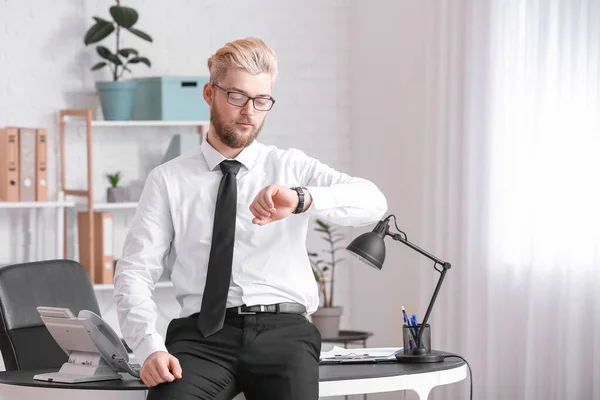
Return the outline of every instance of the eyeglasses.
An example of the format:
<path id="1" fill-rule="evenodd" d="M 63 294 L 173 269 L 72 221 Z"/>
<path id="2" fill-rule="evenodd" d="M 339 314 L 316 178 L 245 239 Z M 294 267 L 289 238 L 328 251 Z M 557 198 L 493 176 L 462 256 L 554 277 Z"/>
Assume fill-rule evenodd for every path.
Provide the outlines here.
<path id="1" fill-rule="evenodd" d="M 213 83 L 211 83 L 212 86 L 219 90 L 227 95 L 227 100 L 229 104 L 239 107 L 244 107 L 250 99 L 253 101 L 253 106 L 256 110 L 261 111 L 269 111 L 273 106 L 276 100 L 271 97 L 250 97 L 239 92 L 235 91 L 229 91 Z"/>

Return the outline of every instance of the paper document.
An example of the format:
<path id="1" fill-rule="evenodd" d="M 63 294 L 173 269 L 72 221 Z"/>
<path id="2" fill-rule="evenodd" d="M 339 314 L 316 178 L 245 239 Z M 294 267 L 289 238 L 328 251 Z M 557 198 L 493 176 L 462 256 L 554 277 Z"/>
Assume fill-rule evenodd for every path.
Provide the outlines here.
<path id="1" fill-rule="evenodd" d="M 320 355 L 320 361 L 322 364 L 327 363 L 338 363 L 361 362 L 372 362 L 397 361 L 395 357 L 396 353 L 403 351 L 403 348 L 357 348 L 347 349 L 336 346 L 334 348 L 328 351 L 322 351 Z"/>

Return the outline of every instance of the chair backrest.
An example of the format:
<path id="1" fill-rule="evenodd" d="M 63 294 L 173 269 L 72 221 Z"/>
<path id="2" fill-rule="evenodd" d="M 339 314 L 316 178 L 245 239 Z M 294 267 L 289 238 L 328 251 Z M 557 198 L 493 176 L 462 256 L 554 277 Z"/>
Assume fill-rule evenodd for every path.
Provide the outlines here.
<path id="1" fill-rule="evenodd" d="M 0 349 L 7 371 L 49 368 L 59 368 L 69 358 L 53 339 L 41 319 L 36 306 L 68 307 L 76 315 L 84 308 L 100 315 L 98 303 L 88 274 L 79 263 L 69 260 L 52 260 L 12 265 L 0 268 Z"/>

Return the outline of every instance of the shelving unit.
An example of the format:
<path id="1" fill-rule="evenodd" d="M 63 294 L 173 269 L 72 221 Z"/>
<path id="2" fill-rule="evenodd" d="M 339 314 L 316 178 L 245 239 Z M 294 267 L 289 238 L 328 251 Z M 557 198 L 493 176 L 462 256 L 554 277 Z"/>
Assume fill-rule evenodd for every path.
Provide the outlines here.
<path id="1" fill-rule="evenodd" d="M 115 285 L 111 284 L 94 284 L 94 289 L 102 291 L 103 290 L 113 290 Z M 155 288 L 169 288 L 173 286 L 171 281 L 160 281 L 155 284 Z"/>
<path id="2" fill-rule="evenodd" d="M 83 210 L 88 212 L 89 233 L 86 238 L 89 246 L 89 260 L 84 260 L 89 265 L 92 282 L 94 281 L 94 211 L 99 210 L 118 210 L 135 209 L 138 203 L 102 203 L 94 204 L 93 195 L 93 185 L 92 140 L 94 128 L 108 128 L 163 127 L 184 126 L 195 127 L 201 138 L 203 137 L 205 128 L 209 125 L 209 121 L 105 121 L 93 120 L 93 114 L 91 109 L 64 109 L 59 111 L 60 154 L 61 168 L 61 188 L 66 196 L 75 196 L 87 198 L 87 205 Z M 66 173 L 65 162 L 66 158 L 65 147 L 66 125 L 85 126 L 86 130 L 87 165 L 87 189 L 83 190 L 66 189 Z M 63 231 L 63 256 L 67 259 L 67 229 Z M 63 226 L 67 227 L 67 214 L 66 209 L 63 214 Z"/>
<path id="3" fill-rule="evenodd" d="M 129 210 L 136 209 L 138 205 L 138 202 L 120 202 L 116 203 L 94 203 L 94 211 L 120 210 Z M 77 204 L 75 208 L 78 211 L 83 211 L 87 210 L 87 205 Z"/>
<path id="4" fill-rule="evenodd" d="M 75 201 L 65 201 L 63 192 L 59 192 L 57 201 L 35 202 L 12 202 L 0 201 L 0 210 L 4 210 L 25 209 L 34 210 L 38 213 L 40 209 L 56 209 L 56 224 L 57 236 L 56 257 L 59 257 L 63 251 L 64 245 L 64 239 L 65 225 L 61 216 L 65 213 L 67 209 L 75 206 Z"/>
<path id="5" fill-rule="evenodd" d="M 124 128 L 133 127 L 166 127 L 189 126 L 194 126 L 203 127 L 208 124 L 208 121 L 165 121 L 161 120 L 151 121 L 114 121 L 92 120 L 91 127 L 104 127 L 109 128 L 120 127 Z M 74 124 L 84 125 L 86 121 L 73 121 Z"/>
<path id="6" fill-rule="evenodd" d="M 38 202 L 10 202 L 0 201 L 0 209 L 25 209 L 48 208 L 64 208 L 71 207 L 75 206 L 75 202 L 71 201 L 60 201 Z"/>

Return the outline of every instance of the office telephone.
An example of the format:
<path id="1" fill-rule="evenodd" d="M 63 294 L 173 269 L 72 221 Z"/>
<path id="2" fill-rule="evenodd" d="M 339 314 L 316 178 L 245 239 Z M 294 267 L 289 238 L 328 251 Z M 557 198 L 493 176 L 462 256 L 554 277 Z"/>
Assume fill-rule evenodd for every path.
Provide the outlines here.
<path id="1" fill-rule="evenodd" d="M 68 383 L 76 383 L 118 379 L 123 378 L 118 372 L 125 372 L 139 379 L 139 365 L 129 364 L 129 355 L 124 345 L 113 329 L 99 316 L 90 310 L 81 310 L 76 318 L 69 308 L 39 306 L 37 308 L 42 320 L 57 343 L 65 352 L 69 358 L 57 372 L 35 375 L 33 379 L 48 381 Z"/>

